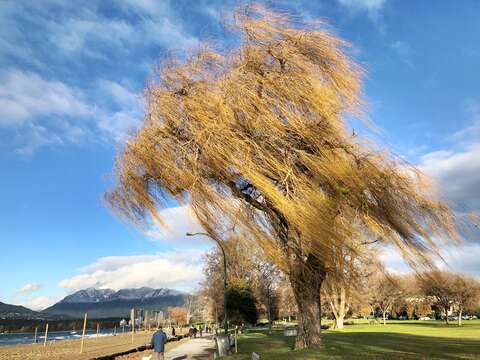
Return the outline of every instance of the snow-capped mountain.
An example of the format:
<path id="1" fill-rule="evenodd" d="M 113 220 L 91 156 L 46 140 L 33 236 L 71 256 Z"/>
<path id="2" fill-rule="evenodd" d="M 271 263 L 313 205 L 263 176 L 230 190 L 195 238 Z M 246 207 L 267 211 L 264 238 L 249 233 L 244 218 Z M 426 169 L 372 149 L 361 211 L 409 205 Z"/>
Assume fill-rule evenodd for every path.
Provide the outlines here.
<path id="1" fill-rule="evenodd" d="M 183 306 L 186 293 L 175 290 L 163 288 L 159 289 L 155 289 L 147 287 L 133 289 L 121 289 L 117 291 L 110 289 L 100 289 L 90 288 L 78 291 L 66 297 L 57 303 L 43 311 L 45 314 L 58 314 L 71 316 L 81 318 L 86 311 L 90 318 L 125 317 L 129 315 L 131 308 L 137 308 L 147 310 L 165 310 L 170 306 Z"/>
<path id="2" fill-rule="evenodd" d="M 80 290 L 72 294 L 67 296 L 59 302 L 66 303 L 74 303 L 93 302 L 108 301 L 113 294 L 115 294 L 115 291 L 110 289 L 102 289 L 89 288 L 82 290 Z"/>

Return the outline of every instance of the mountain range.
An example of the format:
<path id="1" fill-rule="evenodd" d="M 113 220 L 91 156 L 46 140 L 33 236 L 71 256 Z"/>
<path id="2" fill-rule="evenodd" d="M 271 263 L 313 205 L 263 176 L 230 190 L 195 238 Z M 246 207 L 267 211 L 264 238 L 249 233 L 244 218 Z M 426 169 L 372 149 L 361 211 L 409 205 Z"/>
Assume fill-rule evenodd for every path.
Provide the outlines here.
<path id="1" fill-rule="evenodd" d="M 90 319 L 122 317 L 129 317 L 132 308 L 147 310 L 159 310 L 166 311 L 168 307 L 175 306 L 183 306 L 185 302 L 185 297 L 187 294 L 179 291 L 165 288 L 157 289 L 146 287 L 132 289 L 121 289 L 117 291 L 110 289 L 101 289 L 89 288 L 79 291 L 67 296 L 60 301 L 42 311 L 34 311 L 23 306 L 7 304 L 0 302 L 0 319 L 17 319 L 46 320 L 80 318 L 87 312 Z"/>
<path id="2" fill-rule="evenodd" d="M 24 319 L 41 320 L 46 319 L 47 315 L 39 312 L 34 311 L 23 306 L 7 304 L 0 302 L 0 319 Z"/>
<path id="3" fill-rule="evenodd" d="M 170 289 L 155 289 L 147 287 L 143 287 L 135 289 L 121 289 L 117 291 L 110 289 L 100 289 L 90 288 L 78 291 L 72 294 L 67 296 L 62 300 L 41 312 L 48 316 L 62 315 L 81 319 L 86 311 L 91 319 L 92 318 L 128 317 L 132 308 L 148 310 L 159 310 L 166 311 L 169 306 L 184 306 L 186 293 Z"/>

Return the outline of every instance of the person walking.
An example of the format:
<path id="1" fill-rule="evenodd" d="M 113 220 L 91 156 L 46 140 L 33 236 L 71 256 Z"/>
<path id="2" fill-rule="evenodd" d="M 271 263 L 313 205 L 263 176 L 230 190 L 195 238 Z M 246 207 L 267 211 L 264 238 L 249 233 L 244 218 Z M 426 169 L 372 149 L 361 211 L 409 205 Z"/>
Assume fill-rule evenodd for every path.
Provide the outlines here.
<path id="1" fill-rule="evenodd" d="M 154 359 L 163 360 L 164 360 L 165 343 L 167 342 L 167 337 L 165 333 L 163 331 L 162 326 L 159 326 L 157 330 L 153 335 L 151 340 L 151 344 L 153 348 L 154 352 Z"/>

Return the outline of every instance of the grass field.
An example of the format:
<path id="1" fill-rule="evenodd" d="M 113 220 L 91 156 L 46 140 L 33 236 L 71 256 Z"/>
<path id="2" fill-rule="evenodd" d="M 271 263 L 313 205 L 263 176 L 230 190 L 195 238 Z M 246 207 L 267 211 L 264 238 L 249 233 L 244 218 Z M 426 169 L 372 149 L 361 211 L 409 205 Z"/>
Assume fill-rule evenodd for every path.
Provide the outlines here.
<path id="1" fill-rule="evenodd" d="M 362 324 L 346 326 L 344 330 L 327 330 L 323 332 L 324 342 L 322 348 L 297 351 L 291 350 L 293 345 L 293 338 L 285 338 L 280 330 L 274 330 L 273 335 L 268 335 L 266 331 L 252 331 L 239 337 L 239 352 L 232 359 L 250 359 L 253 351 L 261 355 L 261 360 L 302 359 L 393 359 L 397 360 L 408 359 L 480 359 L 480 320 L 465 321 L 463 326 L 447 325 L 439 321 L 389 321 L 387 325 L 374 325 Z"/>

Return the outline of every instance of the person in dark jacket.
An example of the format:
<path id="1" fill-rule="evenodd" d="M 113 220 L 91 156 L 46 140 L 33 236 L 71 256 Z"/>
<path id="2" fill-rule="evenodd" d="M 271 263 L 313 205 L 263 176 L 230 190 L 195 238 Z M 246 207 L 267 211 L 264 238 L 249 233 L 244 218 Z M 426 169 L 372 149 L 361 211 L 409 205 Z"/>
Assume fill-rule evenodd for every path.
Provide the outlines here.
<path id="1" fill-rule="evenodd" d="M 151 344 L 153 348 L 154 352 L 154 359 L 163 360 L 164 360 L 164 357 L 165 345 L 167 341 L 167 337 L 163 330 L 161 326 L 159 326 L 157 331 L 153 334 L 151 341 Z"/>

